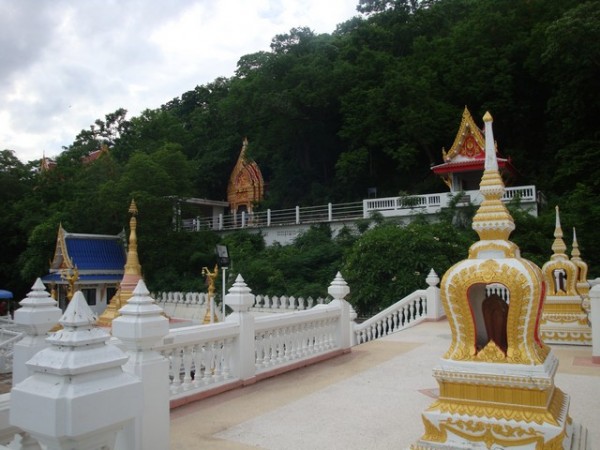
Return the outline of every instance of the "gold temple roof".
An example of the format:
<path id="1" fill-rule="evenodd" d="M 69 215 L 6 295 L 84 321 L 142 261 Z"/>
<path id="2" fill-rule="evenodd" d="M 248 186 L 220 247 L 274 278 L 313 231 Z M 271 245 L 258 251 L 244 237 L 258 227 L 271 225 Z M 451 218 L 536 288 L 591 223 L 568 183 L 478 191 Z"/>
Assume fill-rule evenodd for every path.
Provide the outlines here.
<path id="1" fill-rule="evenodd" d="M 227 197 L 231 210 L 235 212 L 241 206 L 245 206 L 251 212 L 253 205 L 264 199 L 264 181 L 258 164 L 247 156 L 248 139 L 244 138 L 242 148 L 229 180 L 227 192 Z"/>

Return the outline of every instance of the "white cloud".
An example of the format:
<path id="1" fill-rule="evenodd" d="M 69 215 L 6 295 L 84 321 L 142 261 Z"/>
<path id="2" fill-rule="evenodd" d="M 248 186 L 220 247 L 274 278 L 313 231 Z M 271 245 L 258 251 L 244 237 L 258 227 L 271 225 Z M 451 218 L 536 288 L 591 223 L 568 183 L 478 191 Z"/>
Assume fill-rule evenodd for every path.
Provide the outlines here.
<path id="1" fill-rule="evenodd" d="M 336 25 L 354 16 L 357 0 L 169 0 L 112 0 L 55 0 L 51 2 L 32 0 L 0 0 L 0 109 L 0 149 L 12 148 L 23 161 L 40 158 L 43 150 L 48 155 L 55 155 L 72 142 L 78 132 L 119 107 L 127 108 L 130 117 L 147 108 L 155 108 L 199 85 L 213 81 L 216 77 L 233 75 L 238 59 L 243 55 L 268 49 L 272 38 L 295 27 L 306 26 L 319 33 L 332 33 Z"/>

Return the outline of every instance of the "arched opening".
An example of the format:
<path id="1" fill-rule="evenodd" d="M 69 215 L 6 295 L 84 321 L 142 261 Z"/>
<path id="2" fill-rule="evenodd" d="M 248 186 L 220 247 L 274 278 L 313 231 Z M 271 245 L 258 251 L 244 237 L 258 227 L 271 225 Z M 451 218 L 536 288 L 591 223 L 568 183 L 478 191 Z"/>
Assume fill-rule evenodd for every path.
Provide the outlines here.
<path id="1" fill-rule="evenodd" d="M 497 283 L 487 284 L 479 283 L 470 287 L 468 291 L 468 298 L 475 328 L 475 340 L 477 352 L 486 347 L 491 340 L 506 354 L 508 345 L 507 340 L 507 323 L 510 299 L 509 291 L 504 285 Z"/>

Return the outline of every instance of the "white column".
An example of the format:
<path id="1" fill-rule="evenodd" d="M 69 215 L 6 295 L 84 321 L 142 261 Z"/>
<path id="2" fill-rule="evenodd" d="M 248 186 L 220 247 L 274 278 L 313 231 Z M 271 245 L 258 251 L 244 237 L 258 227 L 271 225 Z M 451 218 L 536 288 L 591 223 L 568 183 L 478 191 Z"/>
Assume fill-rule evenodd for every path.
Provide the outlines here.
<path id="1" fill-rule="evenodd" d="M 589 293 L 590 299 L 590 319 L 592 331 L 592 359 L 594 363 L 600 363 L 600 284 L 596 284 L 591 289 Z"/>
<path id="2" fill-rule="evenodd" d="M 234 377 L 244 380 L 250 380 L 254 377 L 256 372 L 255 363 L 255 324 L 254 317 L 249 311 L 255 300 L 255 296 L 251 294 L 251 290 L 244 281 L 241 275 L 238 275 L 233 285 L 225 297 L 225 303 L 234 311 L 228 315 L 225 321 L 239 323 L 240 329 L 239 335 L 232 354 L 232 370 Z"/>
<path id="3" fill-rule="evenodd" d="M 111 338 L 105 331 L 94 326 L 96 318 L 81 292 L 77 291 L 59 322 L 64 327 L 46 339 L 50 346 L 36 354 L 27 364 L 34 374 L 12 388 L 10 419 L 11 424 L 24 430 L 49 450 L 82 450 L 113 449 L 117 434 L 141 412 L 142 383 L 138 378 L 124 372 L 122 366 L 128 358 L 119 348 L 106 342 Z"/>
<path id="4" fill-rule="evenodd" d="M 13 367 L 13 386 L 22 381 L 33 373 L 25 364 L 30 358 L 40 351 L 48 346 L 46 339 L 48 331 L 56 325 L 63 312 L 58 308 L 57 303 L 50 295 L 39 277 L 34 284 L 31 292 L 27 294 L 26 298 L 19 303 L 21 306 L 15 313 L 14 321 L 25 331 L 26 335 L 18 342 L 14 344 Z"/>
<path id="5" fill-rule="evenodd" d="M 351 325 L 351 306 L 345 299 L 351 290 L 339 271 L 327 290 L 330 296 L 331 295 L 333 299 L 330 303 L 331 306 L 339 306 L 341 309 L 341 315 L 338 330 L 340 347 L 345 350 L 351 349 L 352 339 L 351 335 L 353 328 Z"/>
<path id="6" fill-rule="evenodd" d="M 437 286 L 440 280 L 438 276 L 432 268 L 426 279 L 426 281 L 429 286 L 427 289 L 427 318 L 435 320 L 439 320 L 445 316 L 440 296 L 440 290 Z"/>
<path id="7" fill-rule="evenodd" d="M 117 441 L 117 448 L 125 450 L 142 450 L 146 449 L 167 450 L 169 446 L 170 419 L 169 414 L 169 361 L 153 349 L 169 332 L 168 319 L 162 315 L 163 311 L 150 296 L 144 281 L 140 280 L 133 292 L 133 296 L 124 307 L 119 310 L 120 316 L 112 322 L 112 334 L 124 343 L 129 359 L 123 368 L 126 372 L 138 376 L 143 384 L 143 413 L 136 418 L 134 426 Z"/>

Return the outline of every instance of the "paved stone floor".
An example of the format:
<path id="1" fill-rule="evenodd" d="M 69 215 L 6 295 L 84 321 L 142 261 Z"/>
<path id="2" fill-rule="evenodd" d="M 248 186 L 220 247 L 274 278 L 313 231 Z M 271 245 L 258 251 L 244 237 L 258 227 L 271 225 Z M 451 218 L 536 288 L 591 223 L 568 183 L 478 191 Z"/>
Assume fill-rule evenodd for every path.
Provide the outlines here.
<path id="1" fill-rule="evenodd" d="M 175 409 L 171 411 L 171 450 L 211 449 L 219 450 L 264 449 L 273 450 L 368 449 L 402 449 L 414 442 L 423 432 L 421 413 L 437 395 L 437 384 L 431 372 L 448 348 L 451 336 L 447 321 L 425 323 L 376 341 L 354 347 L 349 354 Z M 555 380 L 557 386 L 571 396 L 570 416 L 588 428 L 593 448 L 600 448 L 600 365 L 591 364 L 591 347 L 552 346 L 560 361 L 559 371 Z"/>
<path id="2" fill-rule="evenodd" d="M 12 372 L 8 373 L 0 373 L 0 394 L 4 394 L 10 392 L 10 391 L 12 387 Z"/>

